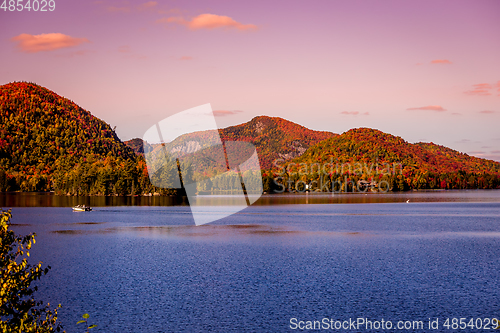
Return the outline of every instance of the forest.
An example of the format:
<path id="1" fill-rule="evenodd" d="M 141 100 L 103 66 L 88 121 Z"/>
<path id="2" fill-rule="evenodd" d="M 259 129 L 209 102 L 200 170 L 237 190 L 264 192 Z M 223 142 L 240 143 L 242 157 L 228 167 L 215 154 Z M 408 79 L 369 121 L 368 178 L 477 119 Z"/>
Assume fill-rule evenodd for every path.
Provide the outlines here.
<path id="1" fill-rule="evenodd" d="M 0 86 L 0 115 L 2 122 L 0 129 L 0 191 L 16 191 L 29 192 L 52 191 L 60 195 L 185 195 L 184 190 L 172 182 L 180 169 L 186 171 L 179 176 L 187 183 L 197 180 L 199 193 L 232 193 L 242 179 L 234 170 L 229 172 L 229 165 L 208 166 L 210 159 L 199 152 L 184 162 L 169 160 L 155 167 L 150 178 L 144 149 L 154 151 L 161 149 L 160 145 L 144 143 L 140 138 L 123 143 L 110 126 L 70 100 L 34 83 L 15 82 Z M 255 186 L 260 177 L 265 193 L 313 191 L 357 191 L 361 190 L 402 191 L 417 189 L 492 189 L 500 187 L 500 163 L 475 157 L 432 143 L 408 143 L 404 139 L 374 129 L 360 128 L 350 130 L 340 135 L 328 132 L 314 131 L 284 119 L 275 117 L 259 116 L 243 124 L 220 129 L 218 135 L 226 143 L 233 141 L 247 142 L 256 147 L 262 172 L 247 171 L 244 178 Z M 169 148 L 213 140 L 214 133 L 196 132 L 183 135 L 170 144 Z M 398 166 L 385 169 L 377 167 L 382 165 Z M 245 153 L 240 149 L 240 158 L 246 159 Z"/>

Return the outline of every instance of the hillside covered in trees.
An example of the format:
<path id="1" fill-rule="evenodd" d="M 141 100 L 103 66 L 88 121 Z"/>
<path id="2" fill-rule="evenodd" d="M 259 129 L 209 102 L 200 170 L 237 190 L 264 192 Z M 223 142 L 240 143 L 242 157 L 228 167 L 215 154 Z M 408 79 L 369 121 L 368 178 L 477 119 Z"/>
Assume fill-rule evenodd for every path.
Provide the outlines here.
<path id="1" fill-rule="evenodd" d="M 317 188 L 349 190 L 362 183 L 366 186 L 378 188 L 383 182 L 389 190 L 430 189 L 498 188 L 500 184 L 500 163 L 474 157 L 431 143 L 409 143 L 401 138 L 377 130 L 365 128 L 352 129 L 340 135 L 328 132 L 314 131 L 289 121 L 275 117 L 259 116 L 246 123 L 221 129 L 214 133 L 209 131 L 184 134 L 165 146 L 172 151 L 196 152 L 188 163 L 197 167 L 189 177 L 195 177 L 196 170 L 203 170 L 205 178 L 220 174 L 216 182 L 204 182 L 199 190 L 205 192 L 216 190 L 231 192 L 238 177 L 220 170 L 207 170 L 200 161 L 209 160 L 199 148 L 201 144 L 221 137 L 224 142 L 237 141 L 251 142 L 256 147 L 259 157 L 265 192 L 284 190 L 279 184 L 295 184 L 290 190 L 297 189 L 297 184 L 323 184 Z M 151 150 L 163 149 L 159 144 L 145 145 L 141 139 L 133 139 L 124 144 L 109 125 L 64 97 L 33 83 L 17 82 L 0 86 L 0 191 L 54 191 L 58 194 L 77 195 L 122 195 L 159 193 L 165 195 L 183 195 L 183 190 L 161 188 L 151 185 L 144 156 L 144 148 Z M 173 159 L 168 165 L 156 167 L 158 172 L 153 176 L 154 184 L 166 174 L 172 177 L 180 166 Z M 235 152 L 245 158 L 245 148 Z M 252 173 L 252 179 L 261 175 Z"/>
<path id="2" fill-rule="evenodd" d="M 281 177 L 281 183 L 285 184 L 289 181 L 297 182 L 323 184 L 331 189 L 332 184 L 343 184 L 344 189 L 352 190 L 353 185 L 358 186 L 361 182 L 378 187 L 383 182 L 386 188 L 394 191 L 414 189 L 477 189 L 498 188 L 500 184 L 500 163 L 475 157 L 432 143 L 421 143 L 411 144 L 399 137 L 368 128 L 356 128 L 348 131 L 338 136 L 325 140 L 310 148 L 301 156 L 289 162 L 281 161 L 278 167 L 268 172 L 264 178 L 272 178 Z"/>
<path id="3" fill-rule="evenodd" d="M 154 188 L 150 184 L 144 159 L 136 154 L 121 141 L 107 123 L 95 117 L 71 101 L 47 89 L 32 83 L 17 82 L 0 86 L 0 115 L 2 122 L 0 129 L 0 191 L 54 191 L 60 194 L 90 194 L 99 195 L 122 194 L 139 194 L 160 191 Z"/>
<path id="4" fill-rule="evenodd" d="M 243 141 L 252 143 L 256 147 L 259 158 L 260 165 L 263 169 L 267 169 L 271 168 L 273 161 L 279 158 L 286 160 L 290 160 L 301 155 L 310 147 L 326 139 L 337 136 L 338 135 L 330 132 L 312 130 L 300 125 L 278 117 L 258 116 L 248 122 L 238 125 L 220 129 L 218 134 L 223 141 Z M 203 148 L 207 144 L 219 139 L 216 134 L 211 131 L 201 131 L 199 132 L 187 133 L 179 137 L 171 143 L 167 144 L 171 148 L 180 147 L 199 146 Z M 142 139 L 137 138 L 124 142 L 138 154 L 143 154 L 144 152 Z M 148 142 L 145 146 L 151 146 Z"/>

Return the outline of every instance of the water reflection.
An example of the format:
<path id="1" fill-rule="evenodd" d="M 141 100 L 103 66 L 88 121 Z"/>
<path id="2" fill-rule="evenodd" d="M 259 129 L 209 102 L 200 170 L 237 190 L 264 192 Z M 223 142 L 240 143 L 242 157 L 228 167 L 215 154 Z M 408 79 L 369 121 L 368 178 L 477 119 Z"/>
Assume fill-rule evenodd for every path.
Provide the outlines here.
<path id="1" fill-rule="evenodd" d="M 335 204 L 358 203 L 384 203 L 407 202 L 411 203 L 420 202 L 500 202 L 500 190 L 454 190 L 450 191 L 422 191 L 395 193 L 318 193 L 262 195 L 253 205 L 263 206 L 289 204 Z M 107 197 L 101 196 L 59 196 L 49 193 L 0 193 L 0 207 L 71 207 L 76 205 L 83 204 L 93 207 L 118 206 L 188 206 L 187 197 L 182 198 L 167 196 L 111 196 Z M 228 206 L 240 204 L 240 197 L 228 195 L 201 195 L 196 197 L 197 206 Z"/>
<path id="2" fill-rule="evenodd" d="M 70 207 L 83 204 L 93 207 L 106 206 L 165 206 L 188 205 L 186 198 L 179 198 L 171 196 L 60 196 L 49 193 L 0 193 L 0 207 Z"/>

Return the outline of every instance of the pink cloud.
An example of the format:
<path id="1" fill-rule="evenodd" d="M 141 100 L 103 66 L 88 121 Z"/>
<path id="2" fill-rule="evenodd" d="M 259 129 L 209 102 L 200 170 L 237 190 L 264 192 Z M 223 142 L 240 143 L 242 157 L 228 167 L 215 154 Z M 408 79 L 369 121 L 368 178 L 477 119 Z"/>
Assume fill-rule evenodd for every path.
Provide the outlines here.
<path id="1" fill-rule="evenodd" d="M 230 17 L 205 13 L 207 14 L 201 14 L 195 17 L 188 21 L 181 17 L 175 17 L 163 18 L 156 21 L 156 23 L 175 23 L 183 25 L 187 27 L 192 30 L 225 28 L 226 29 L 234 29 L 242 31 L 248 30 L 252 30 L 257 28 L 257 26 L 252 24 L 244 24 L 236 21 Z"/>
<path id="2" fill-rule="evenodd" d="M 48 34 L 33 35 L 29 34 L 21 34 L 12 38 L 12 41 L 18 42 L 18 47 L 21 51 L 29 53 L 35 53 L 43 51 L 49 51 L 77 46 L 83 43 L 89 43 L 90 41 L 86 38 L 77 38 L 66 35 L 59 33 L 50 33 Z"/>
<path id="3" fill-rule="evenodd" d="M 158 2 L 154 1 L 148 1 L 138 6 L 138 9 L 141 10 L 146 10 L 151 9 L 157 6 L 158 4 Z"/>
<path id="4" fill-rule="evenodd" d="M 155 21 L 155 23 L 176 23 L 184 25 L 188 24 L 187 23 L 187 21 L 180 17 L 164 17 Z"/>
<path id="5" fill-rule="evenodd" d="M 497 111 L 487 110 L 482 110 L 484 111 L 479 111 L 479 113 L 484 114 L 493 114 L 498 113 Z"/>
<path id="6" fill-rule="evenodd" d="M 444 59 L 435 59 L 437 60 L 433 60 L 432 59 L 431 64 L 452 64 L 452 62 L 448 60 Z"/>
<path id="7" fill-rule="evenodd" d="M 491 84 L 487 83 L 482 83 L 480 84 L 476 84 L 472 85 L 473 89 L 465 92 L 463 93 L 469 95 L 482 96 L 487 96 L 491 95 L 490 90 L 493 88 Z"/>
<path id="8" fill-rule="evenodd" d="M 490 152 L 493 154 L 500 154 L 500 150 L 495 150 Z"/>
<path id="9" fill-rule="evenodd" d="M 237 114 L 242 112 L 244 111 L 238 110 L 214 110 L 213 113 L 213 115 L 219 117 L 231 115 Z"/>
<path id="10" fill-rule="evenodd" d="M 341 114 L 348 115 L 369 115 L 369 112 L 360 113 L 357 111 L 345 111 L 341 112 Z"/>
<path id="11" fill-rule="evenodd" d="M 424 110 L 435 111 L 439 112 L 446 111 L 442 106 L 436 105 L 428 105 L 430 106 L 417 107 L 411 108 L 407 108 L 407 110 Z"/>
<path id="12" fill-rule="evenodd" d="M 463 115 L 460 113 L 455 112 L 453 113 L 451 114 L 453 115 Z"/>

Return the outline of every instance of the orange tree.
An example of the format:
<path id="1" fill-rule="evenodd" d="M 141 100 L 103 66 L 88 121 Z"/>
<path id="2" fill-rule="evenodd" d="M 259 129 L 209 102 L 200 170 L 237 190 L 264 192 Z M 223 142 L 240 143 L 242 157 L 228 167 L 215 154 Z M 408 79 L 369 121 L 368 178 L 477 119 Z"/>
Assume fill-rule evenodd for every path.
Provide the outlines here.
<path id="1" fill-rule="evenodd" d="M 37 290 L 36 286 L 31 286 L 32 282 L 38 280 L 49 271 L 50 267 L 42 268 L 41 262 L 34 266 L 28 264 L 27 259 L 31 247 L 35 242 L 35 233 L 24 236 L 16 235 L 10 228 L 11 211 L 0 210 L 0 328 L 0 332 L 24 332 L 29 333 L 34 332 L 41 333 L 61 331 L 62 327 L 57 321 L 57 309 L 50 309 L 50 303 L 44 306 L 42 301 L 35 300 L 34 294 Z"/>

